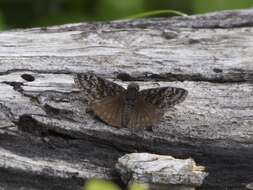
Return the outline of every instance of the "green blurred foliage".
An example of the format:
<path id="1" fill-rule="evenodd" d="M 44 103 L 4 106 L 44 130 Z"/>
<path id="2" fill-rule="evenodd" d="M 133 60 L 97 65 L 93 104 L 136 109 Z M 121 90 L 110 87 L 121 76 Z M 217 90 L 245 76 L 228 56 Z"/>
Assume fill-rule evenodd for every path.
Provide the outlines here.
<path id="1" fill-rule="evenodd" d="M 130 190 L 149 190 L 147 186 L 143 184 L 140 184 L 136 183 L 134 184 L 133 184 Z"/>
<path id="2" fill-rule="evenodd" d="M 45 26 L 69 23 L 89 21 L 105 21 L 125 18 L 142 13 L 158 10 L 173 10 L 182 12 L 188 14 L 202 13 L 227 9 L 237 9 L 253 7 L 253 0 L 71 0 L 0 0 L 0 30 L 12 28 L 23 28 L 39 26 Z M 168 16 L 168 14 L 160 14 L 154 16 Z"/>
<path id="3" fill-rule="evenodd" d="M 129 15 L 135 14 L 146 11 L 145 4 L 145 0 L 104 0 L 102 1 L 103 0 L 99 1 L 99 5 L 97 11 L 99 14 L 101 20 L 107 20 L 107 19 L 111 20 L 115 19 L 122 18 Z"/>
<path id="4" fill-rule="evenodd" d="M 253 0 L 209 0 L 205 1 L 201 0 L 192 0 L 192 6 L 195 14 L 196 13 L 204 13 L 208 12 L 224 10 L 239 9 L 248 8 L 253 7 Z"/>
<path id="5" fill-rule="evenodd" d="M 147 10 L 145 11 L 155 10 L 168 9 L 172 10 L 176 10 L 182 12 L 186 14 L 192 14 L 194 13 L 192 9 L 192 0 L 150 0 L 146 1 L 148 2 L 146 6 L 147 6 Z"/>
<path id="6" fill-rule="evenodd" d="M 107 180 L 97 179 L 94 179 L 87 181 L 83 189 L 84 190 L 121 190 L 121 188 L 119 186 L 112 182 Z M 130 190 L 148 190 L 147 186 L 145 185 L 134 183 L 130 188 Z"/>
<path id="7" fill-rule="evenodd" d="M 90 180 L 85 184 L 84 189 L 85 190 L 122 190 L 117 185 L 112 182 L 100 179 L 93 179 L 91 180 Z"/>
<path id="8" fill-rule="evenodd" d="M 0 30 L 2 30 L 6 27 L 5 23 L 4 18 L 1 12 L 0 13 Z"/>

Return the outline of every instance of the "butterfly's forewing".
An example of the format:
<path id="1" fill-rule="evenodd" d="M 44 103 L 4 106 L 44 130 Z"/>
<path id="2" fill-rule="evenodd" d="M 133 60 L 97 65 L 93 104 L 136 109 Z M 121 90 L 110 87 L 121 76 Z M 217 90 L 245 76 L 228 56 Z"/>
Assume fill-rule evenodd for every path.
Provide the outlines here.
<path id="1" fill-rule="evenodd" d="M 93 102 L 91 106 L 92 109 L 97 116 L 102 120 L 108 124 L 115 127 L 121 127 L 122 123 L 123 105 L 123 98 L 121 95 L 118 95 L 114 96 L 110 96 L 102 99 L 98 101 Z"/>
<path id="2" fill-rule="evenodd" d="M 84 98 L 90 102 L 92 102 L 95 100 L 99 100 L 109 96 L 113 96 L 118 95 L 124 92 L 126 90 L 121 86 L 108 80 L 102 78 L 92 73 L 84 73 L 82 74 L 75 74 L 74 77 L 75 84 L 80 88 Z"/>
<path id="3" fill-rule="evenodd" d="M 153 105 L 144 101 L 145 100 L 140 97 L 139 97 L 134 110 L 131 112 L 130 119 L 128 125 L 129 128 L 143 128 L 151 126 L 157 123 L 160 119 L 162 115 L 162 113 L 160 109 Z"/>
<path id="4" fill-rule="evenodd" d="M 146 102 L 151 104 L 162 110 L 164 110 L 175 105 L 176 104 L 180 103 L 185 100 L 186 96 L 187 96 L 188 92 L 187 90 L 181 88 L 171 87 L 163 87 L 161 88 L 154 88 L 142 90 L 140 93 L 140 95 Z"/>

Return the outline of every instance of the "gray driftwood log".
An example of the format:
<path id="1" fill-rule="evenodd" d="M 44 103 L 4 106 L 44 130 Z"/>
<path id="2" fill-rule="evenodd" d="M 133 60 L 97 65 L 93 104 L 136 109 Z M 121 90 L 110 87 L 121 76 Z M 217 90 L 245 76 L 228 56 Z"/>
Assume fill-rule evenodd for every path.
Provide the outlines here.
<path id="1" fill-rule="evenodd" d="M 243 189 L 253 181 L 253 55 L 253 9 L 247 10 L 221 12 L 198 16 L 144 19 L 132 21 L 121 21 L 106 23 L 84 23 L 42 28 L 0 32 L 0 177 L 0 188 L 9 189 L 80 189 L 85 179 L 96 177 L 121 181 L 114 167 L 118 158 L 126 153 L 137 152 L 147 152 L 173 156 L 177 158 L 193 158 L 197 163 L 206 167 L 209 174 L 201 189 Z M 104 77 L 124 85 L 131 81 L 137 81 L 143 88 L 168 85 L 182 87 L 189 91 L 189 95 L 185 102 L 177 106 L 166 114 L 159 125 L 144 133 L 131 134 L 128 129 L 116 129 L 106 125 L 85 112 L 86 104 L 80 98 L 73 82 L 73 73 L 83 73 L 81 72 L 94 71 Z"/>

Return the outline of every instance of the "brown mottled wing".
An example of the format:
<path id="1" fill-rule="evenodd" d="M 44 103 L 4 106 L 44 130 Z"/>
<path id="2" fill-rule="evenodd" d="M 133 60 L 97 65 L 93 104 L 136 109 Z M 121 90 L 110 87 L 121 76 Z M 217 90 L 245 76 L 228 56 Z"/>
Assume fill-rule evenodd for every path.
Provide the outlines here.
<path id="1" fill-rule="evenodd" d="M 117 84 L 110 81 L 97 76 L 93 73 L 84 73 L 82 74 L 75 74 L 74 77 L 75 84 L 76 84 L 79 89 L 80 87 L 82 94 L 83 92 L 84 97 L 87 101 L 91 102 L 95 100 L 99 100 L 109 96 L 114 96 L 122 93 L 126 90 L 123 87 Z"/>
<path id="2" fill-rule="evenodd" d="M 180 88 L 172 87 L 164 87 L 160 88 L 154 88 L 142 90 L 140 93 L 140 95 L 146 102 L 151 104 L 162 110 L 166 110 L 166 109 L 184 101 L 188 93 L 188 91 L 184 89 Z"/>
<path id="3" fill-rule="evenodd" d="M 96 115 L 102 120 L 108 124 L 115 127 L 121 127 L 122 122 L 123 106 L 123 97 L 119 95 L 115 95 L 117 96 L 110 96 L 102 99 L 98 101 L 93 102 L 91 106 L 91 107 L 95 114 Z"/>
<path id="4" fill-rule="evenodd" d="M 140 98 L 139 98 L 135 108 L 131 113 L 128 125 L 129 128 L 143 128 L 151 126 L 157 123 L 160 119 L 163 114 L 160 109 L 155 106 L 151 104 L 146 102 L 144 99 Z"/>

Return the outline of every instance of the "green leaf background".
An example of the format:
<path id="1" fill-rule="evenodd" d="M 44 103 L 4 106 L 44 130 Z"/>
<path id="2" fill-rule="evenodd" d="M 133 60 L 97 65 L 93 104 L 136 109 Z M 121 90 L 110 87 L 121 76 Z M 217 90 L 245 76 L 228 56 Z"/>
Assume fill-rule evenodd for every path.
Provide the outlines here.
<path id="1" fill-rule="evenodd" d="M 174 16 L 182 13 L 187 15 L 203 13 L 223 10 L 240 9 L 253 7 L 253 0 L 72 0 L 74 1 L 66 0 L 0 0 L 0 30 L 4 30 L 14 28 L 21 28 L 56 25 L 68 23 L 92 21 L 107 21 L 128 18 L 135 19 L 150 16 Z"/>
<path id="2" fill-rule="evenodd" d="M 0 0 L 0 30 L 5 30 L 13 28 L 24 28 L 31 27 L 56 25 L 68 23 L 91 21 L 107 21 L 128 18 L 135 19 L 150 16 L 168 16 L 189 14 L 187 15 L 204 13 L 223 10 L 240 9 L 253 7 L 253 0 L 72 0 L 74 1 L 66 0 Z M 100 180 L 91 180 L 85 185 L 84 190 L 121 190 L 117 185 L 111 182 Z M 134 184 L 131 190 L 148 190 L 145 186 Z"/>

